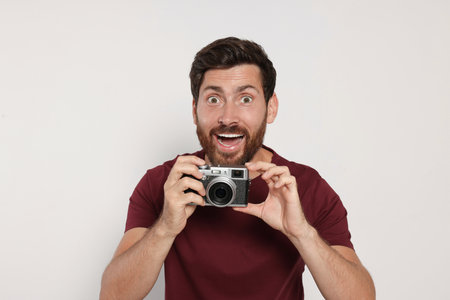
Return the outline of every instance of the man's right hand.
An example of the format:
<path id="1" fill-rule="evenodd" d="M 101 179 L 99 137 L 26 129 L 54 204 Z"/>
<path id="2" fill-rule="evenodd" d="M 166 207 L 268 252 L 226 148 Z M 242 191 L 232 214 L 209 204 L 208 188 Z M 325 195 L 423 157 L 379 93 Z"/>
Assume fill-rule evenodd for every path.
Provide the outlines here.
<path id="1" fill-rule="evenodd" d="M 158 221 L 160 227 L 165 233 L 174 237 L 182 231 L 186 225 L 188 219 L 193 213 L 197 205 L 205 205 L 203 197 L 206 193 L 203 185 L 200 180 L 203 175 L 197 167 L 205 164 L 204 160 L 195 156 L 179 156 L 176 161 L 164 185 L 164 206 L 160 217 Z M 186 189 L 191 189 L 197 192 L 198 194 L 191 192 L 185 194 Z M 190 175 L 194 177 L 184 176 L 182 175 Z"/>
<path id="2" fill-rule="evenodd" d="M 203 176 L 197 167 L 206 164 L 204 160 L 194 156 L 180 156 L 172 168 L 164 185 L 164 204 L 162 212 L 156 223 L 150 228 L 137 227 L 126 232 L 117 249 L 113 259 L 104 272 L 100 299 L 143 299 L 149 292 L 157 280 L 159 273 L 176 236 L 184 229 L 188 218 L 192 215 L 197 205 L 204 205 L 203 195 L 205 195 L 205 190 L 200 180 Z M 198 193 L 184 193 L 188 189 L 192 189 Z M 182 176 L 186 174 L 193 177 Z"/>

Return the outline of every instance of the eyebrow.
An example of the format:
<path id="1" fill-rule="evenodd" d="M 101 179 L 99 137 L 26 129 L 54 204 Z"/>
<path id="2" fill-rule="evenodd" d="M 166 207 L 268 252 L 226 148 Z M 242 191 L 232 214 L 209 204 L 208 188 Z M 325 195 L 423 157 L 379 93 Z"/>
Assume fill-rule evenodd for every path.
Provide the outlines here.
<path id="1" fill-rule="evenodd" d="M 236 93 L 240 93 L 248 89 L 252 89 L 259 93 L 258 89 L 252 85 L 246 85 L 242 86 L 239 86 L 235 91 Z M 211 86 L 207 86 L 202 90 L 204 91 L 208 90 L 212 90 L 219 93 L 224 93 L 224 91 L 221 87 L 217 86 L 209 85 Z"/>
<path id="2" fill-rule="evenodd" d="M 202 90 L 204 91 L 208 90 L 212 90 L 217 92 L 219 93 L 223 93 L 223 89 L 222 88 L 218 86 L 214 86 L 210 85 L 211 86 L 207 86 Z"/>
<path id="3" fill-rule="evenodd" d="M 244 91 L 248 89 L 252 89 L 256 91 L 258 93 L 259 93 L 258 89 L 252 85 L 243 85 L 245 86 L 241 86 L 236 89 L 236 93 L 237 92 L 239 93 Z"/>

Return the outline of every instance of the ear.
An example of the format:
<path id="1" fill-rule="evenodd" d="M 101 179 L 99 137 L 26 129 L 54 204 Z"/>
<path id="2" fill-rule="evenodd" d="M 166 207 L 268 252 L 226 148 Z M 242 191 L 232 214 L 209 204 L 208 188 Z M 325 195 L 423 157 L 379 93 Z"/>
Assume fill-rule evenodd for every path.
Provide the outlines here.
<path id="1" fill-rule="evenodd" d="M 196 106 L 195 99 L 193 99 L 192 102 L 192 111 L 193 121 L 195 125 L 199 125 L 197 123 L 197 119 Z"/>
<path id="2" fill-rule="evenodd" d="M 275 92 L 271 98 L 270 98 L 268 103 L 267 106 L 267 123 L 269 124 L 273 123 L 277 115 L 278 109 L 278 101 L 276 93 Z"/>

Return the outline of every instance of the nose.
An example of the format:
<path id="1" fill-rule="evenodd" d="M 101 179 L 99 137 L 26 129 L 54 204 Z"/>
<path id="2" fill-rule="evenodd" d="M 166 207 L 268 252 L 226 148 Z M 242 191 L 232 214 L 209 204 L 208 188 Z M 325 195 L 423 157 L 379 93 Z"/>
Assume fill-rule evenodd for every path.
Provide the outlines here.
<path id="1" fill-rule="evenodd" d="M 227 102 L 223 105 L 222 109 L 221 114 L 219 118 L 219 124 L 227 126 L 230 126 L 238 124 L 239 120 L 238 107 L 231 101 Z"/>

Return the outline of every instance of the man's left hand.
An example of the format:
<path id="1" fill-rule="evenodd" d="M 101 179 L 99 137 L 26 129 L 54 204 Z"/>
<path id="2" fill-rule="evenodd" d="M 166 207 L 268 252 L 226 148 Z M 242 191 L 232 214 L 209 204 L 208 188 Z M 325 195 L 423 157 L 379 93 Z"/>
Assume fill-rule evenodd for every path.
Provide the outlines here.
<path id="1" fill-rule="evenodd" d="M 268 195 L 264 202 L 258 204 L 250 203 L 245 208 L 237 207 L 232 209 L 259 217 L 272 227 L 283 232 L 289 238 L 293 238 L 298 237 L 307 232 L 309 225 L 304 215 L 299 198 L 297 187 L 297 183 L 295 177 L 290 174 L 288 167 L 284 166 L 278 166 L 272 163 L 259 161 L 254 163 L 247 163 L 246 166 L 249 171 L 255 171 L 261 174 L 261 178 L 267 183 L 269 190 Z"/>

